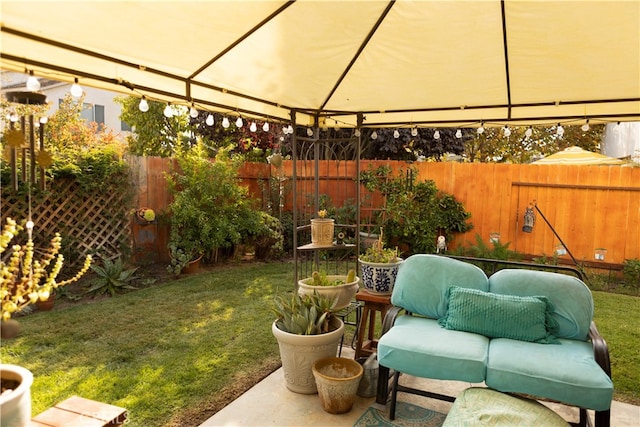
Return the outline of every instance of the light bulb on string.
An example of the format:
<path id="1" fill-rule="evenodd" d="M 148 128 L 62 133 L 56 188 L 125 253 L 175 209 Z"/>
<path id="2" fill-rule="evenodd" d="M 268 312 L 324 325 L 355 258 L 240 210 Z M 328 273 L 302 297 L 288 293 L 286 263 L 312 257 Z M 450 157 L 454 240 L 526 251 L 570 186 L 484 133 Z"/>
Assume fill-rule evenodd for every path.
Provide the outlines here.
<path id="1" fill-rule="evenodd" d="M 79 84 L 78 82 L 78 78 L 74 78 L 74 82 L 71 87 L 70 90 L 71 95 L 76 98 L 80 97 L 83 93 L 83 89 L 82 88 Z"/>
<path id="2" fill-rule="evenodd" d="M 457 139 L 461 139 L 462 137 L 462 133 L 460 129 L 457 129 L 456 134 L 455 132 L 455 136 Z"/>
<path id="3" fill-rule="evenodd" d="M 34 75 L 33 69 L 29 72 L 29 76 L 26 82 L 26 87 L 29 91 L 33 92 L 37 92 L 40 89 L 41 85 L 39 81 Z"/>
<path id="4" fill-rule="evenodd" d="M 484 125 L 484 121 L 483 123 L 482 121 L 480 126 L 477 130 L 477 134 L 479 135 L 483 134 L 485 130 Z"/>
<path id="5" fill-rule="evenodd" d="M 507 125 L 505 125 L 505 127 L 503 129 L 503 133 L 505 137 L 509 137 L 511 135 L 511 131 Z"/>
<path id="6" fill-rule="evenodd" d="M 433 136 L 435 140 L 441 139 L 440 138 L 440 132 L 437 130 L 435 131 Z"/>
<path id="7" fill-rule="evenodd" d="M 556 133 L 558 137 L 562 137 L 564 133 L 564 128 L 560 125 L 562 124 L 558 123 L 556 131 Z"/>
<path id="8" fill-rule="evenodd" d="M 251 128 L 249 128 L 251 132 L 256 132 L 257 130 L 257 126 L 255 122 L 251 122 L 250 127 Z"/>
<path id="9" fill-rule="evenodd" d="M 138 106 L 139 110 L 142 112 L 148 112 L 149 108 L 148 101 L 147 101 L 145 96 L 143 95 Z"/>
<path id="10" fill-rule="evenodd" d="M 287 128 L 288 134 L 293 134 L 294 132 L 294 130 L 291 124 L 289 124 L 289 126 Z"/>
<path id="11" fill-rule="evenodd" d="M 376 140 L 378 137 L 377 132 L 374 130 L 371 135 L 371 139 Z"/>
<path id="12" fill-rule="evenodd" d="M 354 134 L 355 137 L 359 137 L 361 136 L 361 132 L 359 128 L 356 128 Z"/>
<path id="13" fill-rule="evenodd" d="M 224 117 L 222 121 L 222 125 L 225 129 L 229 127 L 230 126 L 230 122 L 228 118 L 226 117 Z"/>
<path id="14" fill-rule="evenodd" d="M 215 125 L 214 124 L 214 116 L 210 113 L 209 113 L 205 121 L 206 125 L 211 126 Z"/>
<path id="15" fill-rule="evenodd" d="M 398 129 L 394 130 L 393 136 L 395 139 L 399 138 L 400 134 L 398 130 L 396 130 Z"/>
<path id="16" fill-rule="evenodd" d="M 589 124 L 589 120 L 587 119 L 585 124 L 582 125 L 581 129 L 584 133 L 585 132 L 589 131 L 590 127 Z"/>
<path id="17" fill-rule="evenodd" d="M 411 136 L 416 137 L 418 135 L 418 131 L 417 127 L 413 127 L 411 130 Z"/>
<path id="18" fill-rule="evenodd" d="M 269 130 L 269 123 L 267 122 L 265 122 L 262 127 L 262 128 L 264 132 L 268 132 Z"/>
<path id="19" fill-rule="evenodd" d="M 313 129 L 310 127 L 306 129 L 307 136 L 312 137 L 314 133 Z"/>
<path id="20" fill-rule="evenodd" d="M 171 105 L 171 103 L 168 103 L 164 109 L 163 113 L 165 117 L 170 118 L 174 117 L 173 116 L 173 111 Z"/>
<path id="21" fill-rule="evenodd" d="M 531 137 L 533 133 L 532 128 L 530 125 L 526 130 L 525 132 L 525 136 L 526 138 L 530 138 Z"/>
<path id="22" fill-rule="evenodd" d="M 15 111 L 11 113 L 9 117 L 9 120 L 14 123 L 18 122 L 19 118 L 19 116 Z"/>
<path id="23" fill-rule="evenodd" d="M 192 103 L 189 113 L 189 114 L 191 118 L 195 118 L 197 117 L 199 113 L 197 109 L 196 110 L 195 105 L 196 104 Z"/>
<path id="24" fill-rule="evenodd" d="M 235 123 L 236 127 L 238 128 L 242 128 L 243 124 L 243 121 L 241 117 L 238 117 Z"/>

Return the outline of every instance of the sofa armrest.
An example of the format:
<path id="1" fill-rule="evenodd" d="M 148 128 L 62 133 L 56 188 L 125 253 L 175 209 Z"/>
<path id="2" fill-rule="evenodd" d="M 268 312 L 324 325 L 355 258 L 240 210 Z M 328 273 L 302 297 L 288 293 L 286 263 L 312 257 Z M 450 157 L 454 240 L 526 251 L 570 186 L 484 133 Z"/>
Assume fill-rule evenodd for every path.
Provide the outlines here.
<path id="1" fill-rule="evenodd" d="M 589 332 L 589 337 L 592 343 L 593 348 L 594 352 L 594 357 L 596 362 L 604 371 L 611 378 L 611 370 L 610 363 L 608 346 L 606 342 L 603 338 L 599 333 L 594 322 L 591 322 Z"/>
<path id="2" fill-rule="evenodd" d="M 396 306 L 392 306 L 387 312 L 383 320 L 381 335 L 383 335 L 390 330 L 398 316 L 403 309 L 403 308 Z"/>

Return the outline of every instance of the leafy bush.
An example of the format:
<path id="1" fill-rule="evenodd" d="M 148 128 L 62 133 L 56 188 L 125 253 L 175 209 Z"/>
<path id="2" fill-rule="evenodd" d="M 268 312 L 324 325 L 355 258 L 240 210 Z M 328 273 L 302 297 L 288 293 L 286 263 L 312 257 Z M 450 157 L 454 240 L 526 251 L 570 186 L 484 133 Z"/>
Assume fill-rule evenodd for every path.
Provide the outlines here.
<path id="1" fill-rule="evenodd" d="M 626 259 L 623 264 L 623 273 L 626 286 L 636 290 L 640 290 L 640 259 L 634 258 L 636 259 Z"/>

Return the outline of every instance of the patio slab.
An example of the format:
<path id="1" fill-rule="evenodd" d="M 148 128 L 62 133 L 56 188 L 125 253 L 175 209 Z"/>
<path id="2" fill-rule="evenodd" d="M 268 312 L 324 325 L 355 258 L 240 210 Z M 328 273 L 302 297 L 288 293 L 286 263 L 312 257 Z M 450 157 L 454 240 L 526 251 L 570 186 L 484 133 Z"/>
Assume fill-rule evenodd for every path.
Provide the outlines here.
<path id="1" fill-rule="evenodd" d="M 203 423 L 200 427 L 279 426 L 352 426 L 368 407 L 375 404 L 375 397 L 367 398 L 357 397 L 354 406 L 351 411 L 345 414 L 337 415 L 327 413 L 322 408 L 318 395 L 303 395 L 289 391 L 285 385 L 281 367 Z M 440 393 L 455 396 L 468 387 L 482 385 L 450 381 L 436 381 L 406 376 L 401 377 L 401 384 L 413 386 Z M 611 425 L 618 427 L 640 427 L 640 407 L 613 401 L 611 413 Z M 451 408 L 451 403 L 403 393 L 398 393 L 398 400 L 411 403 L 446 414 Z M 562 405 L 543 402 L 568 421 L 578 422 L 578 410 Z M 349 348 L 343 348 L 343 357 L 353 357 L 353 351 Z"/>

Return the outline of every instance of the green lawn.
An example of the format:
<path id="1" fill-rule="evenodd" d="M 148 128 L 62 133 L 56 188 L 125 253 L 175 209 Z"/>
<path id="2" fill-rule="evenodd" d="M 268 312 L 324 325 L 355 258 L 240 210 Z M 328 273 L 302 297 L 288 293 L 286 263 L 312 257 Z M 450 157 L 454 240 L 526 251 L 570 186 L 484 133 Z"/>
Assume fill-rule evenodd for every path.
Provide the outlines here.
<path id="1" fill-rule="evenodd" d="M 35 381 L 32 389 L 33 413 L 38 413 L 74 394 L 128 408 L 130 415 L 130 426 L 171 426 L 198 425 L 220 408 L 221 403 L 233 398 L 279 363 L 277 344 L 270 331 L 273 315 L 270 310 L 273 295 L 293 288 L 293 266 L 289 263 L 256 264 L 217 267 L 208 272 L 88 304 L 73 305 L 67 308 L 20 318 L 22 332 L 20 338 L 2 341 L 2 362 L 23 365 L 34 373 Z M 640 406 L 640 298 L 594 291 L 597 325 L 610 347 L 616 399 Z"/>

